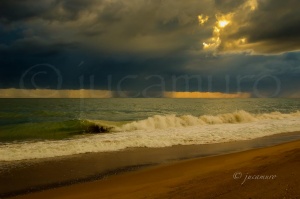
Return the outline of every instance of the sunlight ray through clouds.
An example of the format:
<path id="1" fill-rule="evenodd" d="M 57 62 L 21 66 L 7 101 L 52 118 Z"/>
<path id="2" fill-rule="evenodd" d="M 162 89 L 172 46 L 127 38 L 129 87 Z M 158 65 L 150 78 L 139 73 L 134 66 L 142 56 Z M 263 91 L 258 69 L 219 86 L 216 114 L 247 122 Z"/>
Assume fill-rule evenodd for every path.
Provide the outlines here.
<path id="1" fill-rule="evenodd" d="M 224 41 L 223 35 L 227 35 L 225 33 L 232 32 L 238 29 L 239 24 L 235 21 L 237 13 L 242 12 L 244 12 L 238 9 L 237 11 L 224 14 L 216 14 L 215 19 L 216 20 L 212 33 L 212 37 L 207 40 L 203 42 L 203 49 L 209 51 L 215 51 L 222 45 L 223 48 L 228 49 L 234 49 L 235 47 L 239 47 L 246 44 L 248 39 L 244 37 L 229 41 Z M 258 5 L 258 4 L 257 0 L 248 0 L 240 7 L 241 9 L 246 11 L 247 12 L 252 12 L 257 9 Z"/>

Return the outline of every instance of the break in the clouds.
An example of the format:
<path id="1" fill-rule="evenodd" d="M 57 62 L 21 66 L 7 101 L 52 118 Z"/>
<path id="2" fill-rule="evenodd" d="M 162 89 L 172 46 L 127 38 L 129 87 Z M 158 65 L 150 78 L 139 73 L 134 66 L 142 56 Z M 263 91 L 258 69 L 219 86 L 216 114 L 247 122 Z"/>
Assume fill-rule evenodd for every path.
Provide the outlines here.
<path id="1" fill-rule="evenodd" d="M 278 1 L 274 0 L 191 0 L 184 1 L 164 0 L 50 0 L 34 1 L 30 0 L 0 0 L 0 87 L 20 89 L 89 89 L 112 90 L 113 96 L 146 97 L 157 97 L 169 92 L 209 92 L 234 94 L 239 92 L 256 97 L 298 96 L 300 68 L 299 15 L 297 10 L 300 3 L 295 0 Z"/>
<path id="2" fill-rule="evenodd" d="M 224 14 L 219 16 L 219 21 L 225 21 L 224 27 L 219 23 L 214 29 L 218 29 L 221 41 L 219 46 L 219 50 L 224 51 L 251 51 L 257 54 L 273 54 L 299 50 L 300 44 L 300 39 L 299 34 L 300 28 L 299 24 L 300 20 L 300 16 L 296 10 L 300 3 L 299 1 L 295 0 L 282 1 L 268 0 L 250 0 L 238 5 L 237 9 L 229 10 Z"/>

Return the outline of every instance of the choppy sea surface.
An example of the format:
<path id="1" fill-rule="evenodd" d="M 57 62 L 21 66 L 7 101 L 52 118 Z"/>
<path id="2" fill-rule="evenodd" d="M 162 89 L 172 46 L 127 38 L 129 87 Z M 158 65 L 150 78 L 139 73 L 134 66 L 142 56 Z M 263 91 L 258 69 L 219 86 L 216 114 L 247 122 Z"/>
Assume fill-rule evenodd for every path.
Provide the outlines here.
<path id="1" fill-rule="evenodd" d="M 62 156 L 93 152 L 117 151 L 133 147 L 140 147 L 159 148 L 177 145 L 185 145 L 219 143 L 232 141 L 247 140 L 287 132 L 300 131 L 300 99 L 294 99 L 162 99 L 0 99 L 0 161 L 11 161 Z"/>

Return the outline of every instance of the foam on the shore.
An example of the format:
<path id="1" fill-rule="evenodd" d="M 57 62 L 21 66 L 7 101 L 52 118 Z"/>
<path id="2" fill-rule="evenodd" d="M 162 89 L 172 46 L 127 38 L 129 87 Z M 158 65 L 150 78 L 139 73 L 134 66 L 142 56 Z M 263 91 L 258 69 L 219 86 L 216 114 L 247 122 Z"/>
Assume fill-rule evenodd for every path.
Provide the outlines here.
<path id="1" fill-rule="evenodd" d="M 137 121 L 119 125 L 111 125 L 112 132 L 103 134 L 85 136 L 67 140 L 51 141 L 24 142 L 20 143 L 9 143 L 0 145 L 0 161 L 10 161 L 45 158 L 87 153 L 94 152 L 106 152 L 122 150 L 127 148 L 136 147 L 162 148 L 177 145 L 187 145 L 200 144 L 219 143 L 233 141 L 245 140 L 287 132 L 300 131 L 300 112 L 285 114 L 279 113 L 253 114 L 243 111 L 239 111 L 233 113 L 211 116 L 206 115 L 198 117 L 188 115 L 184 116 L 178 116 L 172 115 L 151 117 L 145 120 Z M 93 121 L 96 125 L 97 121 Z M 99 125 L 102 122 L 98 121 Z"/>

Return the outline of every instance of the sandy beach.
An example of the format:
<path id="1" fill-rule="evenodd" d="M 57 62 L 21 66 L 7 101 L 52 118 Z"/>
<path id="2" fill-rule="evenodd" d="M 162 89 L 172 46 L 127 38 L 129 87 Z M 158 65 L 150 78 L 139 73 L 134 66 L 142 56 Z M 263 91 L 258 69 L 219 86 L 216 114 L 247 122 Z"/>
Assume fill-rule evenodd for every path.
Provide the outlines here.
<path id="1" fill-rule="evenodd" d="M 78 184 L 26 195 L 14 197 L 20 199 L 57 198 L 61 199 L 74 198 L 300 198 L 299 186 L 300 172 L 300 141 L 295 141 L 280 145 L 231 154 L 188 160 L 178 162 L 144 169 L 115 176 L 109 177 L 103 180 Z"/>
<path id="2" fill-rule="evenodd" d="M 292 0 L 279 1 L 271 0 L 192 0 L 188 1 L 154 0 L 0 0 L 0 199 L 212 199 L 216 198 L 237 199 L 300 199 L 300 13 L 298 9 L 300 1 Z"/>

